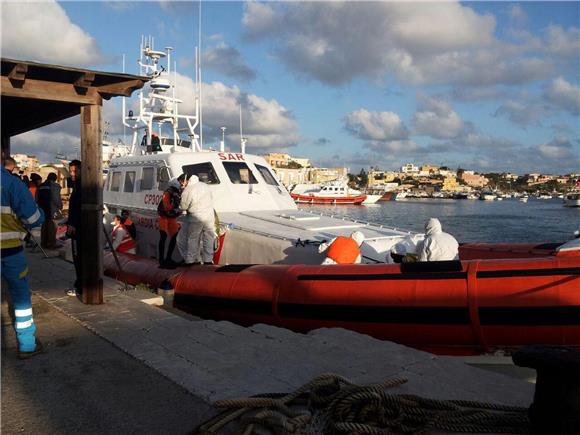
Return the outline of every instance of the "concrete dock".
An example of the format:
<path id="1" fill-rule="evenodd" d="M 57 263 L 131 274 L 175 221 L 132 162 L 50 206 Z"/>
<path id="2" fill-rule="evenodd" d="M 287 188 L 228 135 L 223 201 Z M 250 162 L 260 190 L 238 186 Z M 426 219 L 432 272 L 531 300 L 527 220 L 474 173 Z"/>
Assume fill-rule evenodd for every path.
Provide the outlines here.
<path id="1" fill-rule="evenodd" d="M 393 377 L 404 377 L 410 380 L 392 393 L 410 393 L 432 398 L 473 400 L 528 407 L 533 398 L 534 386 L 526 382 L 469 366 L 455 358 L 437 356 L 342 329 L 320 329 L 305 335 L 266 325 L 244 328 L 229 322 L 217 322 L 176 314 L 153 304 L 161 302 L 154 294 L 135 290 L 125 291 L 121 283 L 105 278 L 104 304 L 91 306 L 82 304 L 77 298 L 65 296 L 65 290 L 74 280 L 73 265 L 59 258 L 44 259 L 40 253 L 29 253 L 30 282 L 34 295 L 34 313 L 40 339 L 47 351 L 28 360 L 17 360 L 17 347 L 6 304 L 2 303 L 2 433 L 60 433 L 106 434 L 111 433 L 186 433 L 217 412 L 211 405 L 216 400 L 272 392 L 290 392 L 322 373 L 335 373 L 360 384 L 378 382 Z"/>

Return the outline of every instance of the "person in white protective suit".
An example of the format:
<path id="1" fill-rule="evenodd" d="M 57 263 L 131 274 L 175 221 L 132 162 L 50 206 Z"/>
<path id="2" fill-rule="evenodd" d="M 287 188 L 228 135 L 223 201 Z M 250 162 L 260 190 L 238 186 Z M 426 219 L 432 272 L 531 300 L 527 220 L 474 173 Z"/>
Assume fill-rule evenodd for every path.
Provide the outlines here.
<path id="1" fill-rule="evenodd" d="M 458 245 L 457 240 L 451 235 L 442 231 L 441 222 L 435 218 L 429 218 L 425 224 L 425 239 L 418 244 L 416 253 L 419 261 L 434 261 L 459 260 Z"/>
<path id="2" fill-rule="evenodd" d="M 183 220 L 182 226 L 177 238 L 177 246 L 184 260 L 184 265 L 198 264 L 202 262 L 205 264 L 213 264 L 215 233 L 215 220 L 213 200 L 209 187 L 204 183 L 199 181 L 197 175 L 192 175 L 189 180 L 181 195 L 180 209 L 185 210 L 186 214 Z"/>

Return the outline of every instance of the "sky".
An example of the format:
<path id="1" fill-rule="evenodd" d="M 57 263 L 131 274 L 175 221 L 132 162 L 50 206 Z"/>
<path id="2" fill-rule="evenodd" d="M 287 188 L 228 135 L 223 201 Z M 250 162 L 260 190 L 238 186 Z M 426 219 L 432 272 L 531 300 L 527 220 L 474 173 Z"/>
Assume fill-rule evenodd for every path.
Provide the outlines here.
<path id="1" fill-rule="evenodd" d="M 484 172 L 546 173 L 559 174 L 580 172 L 580 2 L 362 2 L 358 1 L 278 2 L 201 2 L 201 33 L 204 148 L 216 148 L 224 125 L 227 147 L 239 152 L 239 109 L 242 105 L 243 131 L 250 153 L 287 152 L 293 156 L 310 158 L 316 166 L 349 167 L 353 173 L 371 167 L 394 171 L 406 163 L 442 165 Z M 172 59 L 177 65 L 177 95 L 184 100 L 179 112 L 193 112 L 194 52 L 199 43 L 199 2 L 173 1 L 30 2 L 2 0 L 1 54 L 5 57 L 122 73 L 124 55 L 127 73 L 137 74 L 140 36 L 153 36 L 156 49 L 173 46 Z M 74 118 L 12 138 L 12 151 L 35 154 L 44 162 L 55 160 L 56 153 L 71 154 L 79 147 L 79 119 Z M 103 103 L 103 116 L 110 139 L 125 138 L 121 120 L 121 98 Z"/>

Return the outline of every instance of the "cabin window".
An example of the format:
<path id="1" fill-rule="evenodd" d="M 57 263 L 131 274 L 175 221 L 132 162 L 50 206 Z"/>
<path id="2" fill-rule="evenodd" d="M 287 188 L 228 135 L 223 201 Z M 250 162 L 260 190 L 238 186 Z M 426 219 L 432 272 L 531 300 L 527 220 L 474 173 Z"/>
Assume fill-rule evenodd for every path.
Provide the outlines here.
<path id="1" fill-rule="evenodd" d="M 249 168 L 244 162 L 223 162 L 223 165 L 230 179 L 233 184 L 258 184 L 258 182 Z"/>
<path id="2" fill-rule="evenodd" d="M 189 165 L 185 165 L 182 167 L 183 173 L 185 173 L 189 179 L 190 175 L 196 175 L 200 181 L 210 185 L 215 184 L 219 184 L 220 182 L 214 169 L 213 165 L 209 162 L 202 163 Z"/>
<path id="3" fill-rule="evenodd" d="M 135 178 L 136 172 L 134 171 L 127 171 L 126 173 L 124 185 L 124 192 L 133 192 L 134 190 L 135 182 Z"/>
<path id="4" fill-rule="evenodd" d="M 143 191 L 148 190 L 152 190 L 154 187 L 154 168 L 152 167 L 144 167 L 142 170 L 142 176 L 140 186 L 140 190 Z"/>
<path id="5" fill-rule="evenodd" d="M 278 186 L 278 183 L 276 179 L 268 169 L 267 167 L 256 164 L 257 165 L 255 165 L 261 175 L 267 184 Z"/>
<path id="6" fill-rule="evenodd" d="M 121 172 L 113 172 L 112 178 L 111 180 L 110 191 L 118 192 L 120 190 Z"/>
<path id="7" fill-rule="evenodd" d="M 162 166 L 157 168 L 157 181 L 159 182 L 158 189 L 163 191 L 167 189 L 169 180 L 170 180 L 170 174 L 169 170 L 166 166 Z"/>

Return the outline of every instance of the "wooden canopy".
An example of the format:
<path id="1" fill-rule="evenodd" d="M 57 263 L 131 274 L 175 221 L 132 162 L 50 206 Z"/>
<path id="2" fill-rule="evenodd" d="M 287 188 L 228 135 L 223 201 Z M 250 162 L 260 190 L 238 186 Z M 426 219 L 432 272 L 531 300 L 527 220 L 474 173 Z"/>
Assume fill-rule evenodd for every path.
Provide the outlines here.
<path id="1" fill-rule="evenodd" d="M 133 91 L 142 87 L 149 78 L 125 74 L 111 73 L 2 58 L 1 62 L 2 128 L 2 136 L 14 136 L 79 114 L 81 105 L 102 105 L 102 98 L 107 100 L 115 96 L 130 96 Z"/>
<path id="2" fill-rule="evenodd" d="M 82 207 L 81 215 L 82 235 L 82 271 L 81 284 L 83 291 L 82 299 L 84 303 L 99 304 L 103 302 L 102 286 L 103 282 L 102 253 L 103 243 L 102 209 L 102 151 L 101 112 L 102 100 L 117 96 L 130 96 L 132 92 L 142 87 L 149 79 L 145 77 L 125 74 L 111 73 L 25 61 L 2 58 L 0 90 L 1 94 L 1 126 L 2 150 L 6 155 L 10 155 L 10 137 L 66 119 L 80 114 L 81 134 L 80 138 L 82 167 L 81 172 Z"/>

